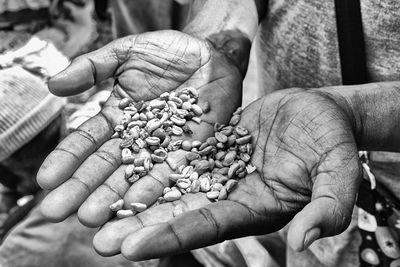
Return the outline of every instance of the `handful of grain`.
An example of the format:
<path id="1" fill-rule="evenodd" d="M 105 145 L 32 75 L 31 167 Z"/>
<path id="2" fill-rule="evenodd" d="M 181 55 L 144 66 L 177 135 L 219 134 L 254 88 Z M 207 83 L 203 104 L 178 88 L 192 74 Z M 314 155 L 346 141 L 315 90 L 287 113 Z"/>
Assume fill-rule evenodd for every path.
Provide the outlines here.
<path id="1" fill-rule="evenodd" d="M 178 92 L 164 93 L 158 98 L 148 103 L 142 101 L 135 103 L 127 98 L 121 100 L 119 107 L 124 110 L 124 116 L 120 125 L 115 126 L 113 138 L 123 138 L 120 146 L 122 150 L 122 163 L 127 165 L 125 172 L 125 178 L 132 183 L 144 176 L 152 169 L 154 164 L 166 161 L 176 173 L 169 175 L 169 179 L 175 184 L 171 187 L 166 187 L 163 192 L 163 196 L 158 199 L 159 203 L 178 200 L 184 194 L 190 193 L 205 192 L 210 200 L 223 200 L 227 198 L 228 193 L 233 191 L 239 179 L 254 171 L 255 167 L 248 164 L 252 153 L 251 137 L 246 129 L 237 125 L 240 120 L 241 108 L 235 110 L 228 126 L 216 123 L 214 127 L 214 136 L 209 138 L 205 142 L 184 140 L 171 140 L 171 136 L 180 136 L 184 133 L 192 134 L 191 128 L 187 125 L 187 121 L 201 122 L 200 116 L 210 110 L 210 106 L 207 101 L 201 107 L 197 105 L 198 91 L 192 87 L 187 87 Z M 110 205 L 110 209 L 117 212 L 118 218 L 123 218 L 144 210 L 148 207 L 142 203 L 130 203 L 130 209 L 123 209 L 124 201 L 121 199 Z M 175 166 L 168 159 L 168 152 L 179 149 L 187 150 L 186 157 L 188 165 Z M 132 155 L 139 152 L 144 148 L 149 152 L 149 156 L 141 157 Z"/>

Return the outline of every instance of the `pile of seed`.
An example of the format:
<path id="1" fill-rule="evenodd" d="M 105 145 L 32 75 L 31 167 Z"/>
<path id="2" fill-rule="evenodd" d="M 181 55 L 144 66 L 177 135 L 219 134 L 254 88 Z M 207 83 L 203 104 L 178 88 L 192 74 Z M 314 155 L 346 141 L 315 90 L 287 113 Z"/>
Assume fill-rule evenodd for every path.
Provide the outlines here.
<path id="1" fill-rule="evenodd" d="M 205 141 L 171 140 L 171 136 L 180 136 L 184 133 L 192 134 L 191 128 L 187 125 L 187 121 L 201 122 L 200 116 L 210 111 L 210 106 L 207 101 L 201 107 L 197 105 L 198 91 L 192 87 L 187 87 L 178 92 L 164 93 L 158 98 L 147 103 L 143 101 L 135 102 L 128 98 L 121 99 L 119 107 L 124 113 L 121 123 L 114 128 L 115 132 L 111 138 L 123 138 L 120 145 L 123 164 L 127 165 L 125 171 L 125 178 L 132 183 L 144 176 L 152 169 L 154 164 L 166 161 L 173 171 L 177 172 L 169 176 L 170 180 L 176 184 L 172 187 L 164 188 L 163 196 L 159 198 L 158 203 L 178 200 L 183 194 L 201 192 L 205 192 L 210 200 L 223 200 L 227 198 L 227 194 L 233 190 L 237 184 L 237 180 L 254 171 L 255 167 L 248 164 L 252 153 L 251 137 L 246 129 L 237 125 L 240 120 L 241 108 L 236 110 L 227 126 L 216 123 L 214 127 L 214 136 L 209 138 Z M 110 205 L 110 209 L 117 212 L 117 217 L 122 218 L 133 215 L 146 209 L 146 205 L 142 203 L 130 203 L 130 209 L 123 209 L 124 201 L 121 199 Z M 177 150 L 182 149 L 187 151 L 186 158 L 189 164 L 177 167 L 175 163 L 168 159 L 168 152 Z M 145 148 L 150 152 L 149 156 L 133 156 Z"/>
<path id="2" fill-rule="evenodd" d="M 238 183 L 238 179 L 243 178 L 248 174 L 254 171 L 255 167 L 249 164 L 252 152 L 251 137 L 247 129 L 236 124 L 240 121 L 241 107 L 233 115 L 228 126 L 216 123 L 214 127 L 214 136 L 208 138 L 205 142 L 193 141 L 182 141 L 182 149 L 187 150 L 186 158 L 189 163 L 187 166 L 183 165 L 178 167 L 177 172 L 169 175 L 169 179 L 176 184 L 172 187 L 166 187 L 163 192 L 163 196 L 157 200 L 161 203 L 168 201 L 174 201 L 180 199 L 183 194 L 191 193 L 204 192 L 210 200 L 226 200 L 228 193 L 232 192 Z"/>

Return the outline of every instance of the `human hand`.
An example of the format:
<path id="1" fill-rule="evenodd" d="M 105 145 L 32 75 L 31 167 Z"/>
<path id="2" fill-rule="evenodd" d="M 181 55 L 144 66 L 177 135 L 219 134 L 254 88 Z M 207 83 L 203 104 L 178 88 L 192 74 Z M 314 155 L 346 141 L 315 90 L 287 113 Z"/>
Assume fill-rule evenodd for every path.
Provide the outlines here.
<path id="1" fill-rule="evenodd" d="M 114 41 L 103 48 L 77 58 L 68 68 L 49 81 L 50 90 L 57 95 L 63 96 L 75 94 L 84 91 L 99 82 L 110 77 L 115 77 L 116 81 L 113 92 L 100 113 L 89 120 L 63 140 L 47 158 L 38 173 L 38 182 L 45 189 L 52 190 L 42 202 L 42 213 L 52 221 L 61 221 L 79 208 L 78 217 L 86 225 L 95 227 L 101 225 L 115 215 L 110 210 L 108 205 L 123 197 L 127 203 L 140 202 L 150 205 L 160 196 L 164 187 L 168 185 L 168 173 L 172 172 L 167 164 L 157 164 L 149 174 L 132 185 L 124 179 L 125 166 L 121 165 L 121 151 L 119 147 L 120 139 L 110 139 L 114 126 L 120 123 L 123 113 L 117 106 L 122 97 L 129 97 L 136 101 L 153 99 L 162 93 L 192 85 L 199 90 L 199 105 L 209 102 L 211 109 L 207 114 L 203 114 L 201 124 L 190 124 L 194 134 L 188 138 L 203 140 L 212 133 L 212 125 L 216 122 L 226 122 L 231 114 L 240 104 L 242 75 L 238 69 L 226 55 L 217 51 L 211 43 L 180 32 L 172 31 L 160 31 L 131 36 Z M 184 153 L 177 152 L 176 161 L 183 157 Z"/>
<path id="2" fill-rule="evenodd" d="M 236 189 L 228 195 L 227 200 L 210 203 L 204 193 L 187 194 L 177 201 L 156 206 L 134 216 L 110 222 L 104 225 L 94 238 L 95 249 L 102 255 L 113 255 L 120 252 L 127 258 L 135 261 L 165 256 L 217 243 L 227 239 L 273 232 L 283 227 L 291 220 L 288 236 L 289 244 L 298 251 L 306 248 L 316 239 L 341 233 L 349 224 L 362 171 L 359 163 L 357 149 L 350 121 L 344 112 L 332 98 L 320 92 L 289 89 L 272 94 L 253 103 L 243 111 L 239 125 L 247 128 L 253 137 L 253 152 L 251 163 L 257 167 L 257 171 L 250 174 L 240 181 Z"/>

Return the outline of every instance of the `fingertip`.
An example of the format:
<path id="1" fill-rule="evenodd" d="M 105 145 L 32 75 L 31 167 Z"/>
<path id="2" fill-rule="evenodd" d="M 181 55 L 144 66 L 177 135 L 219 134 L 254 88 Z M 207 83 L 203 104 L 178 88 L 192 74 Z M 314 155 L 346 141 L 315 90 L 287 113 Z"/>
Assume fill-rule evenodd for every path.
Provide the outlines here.
<path id="1" fill-rule="evenodd" d="M 135 232 L 127 236 L 123 241 L 121 245 L 121 252 L 123 256 L 129 260 L 134 261 L 139 261 L 151 259 L 157 257 L 165 255 L 164 250 L 168 250 L 170 243 L 164 242 L 167 236 L 163 231 L 165 224 L 159 224 L 146 227 Z"/>
<path id="2" fill-rule="evenodd" d="M 93 239 L 93 245 L 95 249 L 100 255 L 105 256 L 112 256 L 116 254 L 120 253 L 121 245 L 123 240 L 131 231 L 131 225 L 135 223 L 131 221 L 132 218 L 118 219 L 113 220 L 103 225 L 100 229 L 95 235 Z"/>
<path id="3" fill-rule="evenodd" d="M 51 78 L 49 79 L 48 85 L 50 92 L 57 96 L 63 97 L 72 95 L 80 93 L 92 87 L 95 83 L 93 71 L 92 67 L 89 60 L 85 60 L 77 58 L 67 68 Z"/>
<path id="4" fill-rule="evenodd" d="M 41 212 L 46 219 L 51 222 L 55 223 L 63 221 L 70 214 L 68 214 L 61 209 L 59 209 L 57 203 L 51 193 L 48 194 L 43 200 L 40 205 L 41 211 Z"/>
<path id="5" fill-rule="evenodd" d="M 101 218 L 97 217 L 98 213 L 97 212 L 87 208 L 82 205 L 78 210 L 77 214 L 78 218 L 79 221 L 85 226 L 91 228 L 95 228 L 99 227 L 107 221 L 112 216 L 108 213 L 104 215 L 108 217 L 106 219 L 102 218 L 105 216 L 101 216 Z"/>

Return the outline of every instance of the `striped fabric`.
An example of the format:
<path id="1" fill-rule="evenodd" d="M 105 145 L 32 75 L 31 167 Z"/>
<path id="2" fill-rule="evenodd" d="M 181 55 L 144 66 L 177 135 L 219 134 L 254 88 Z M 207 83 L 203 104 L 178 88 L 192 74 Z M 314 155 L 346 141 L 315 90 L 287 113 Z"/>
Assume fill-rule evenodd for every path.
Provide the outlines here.
<path id="1" fill-rule="evenodd" d="M 58 116 L 64 104 L 64 100 L 50 94 L 47 89 L 47 85 L 40 79 L 19 67 L 12 67 L 0 71 L 0 161 L 8 157 L 22 146 L 28 142 L 34 137 L 54 119 Z"/>

